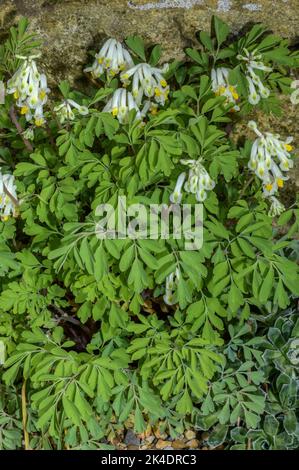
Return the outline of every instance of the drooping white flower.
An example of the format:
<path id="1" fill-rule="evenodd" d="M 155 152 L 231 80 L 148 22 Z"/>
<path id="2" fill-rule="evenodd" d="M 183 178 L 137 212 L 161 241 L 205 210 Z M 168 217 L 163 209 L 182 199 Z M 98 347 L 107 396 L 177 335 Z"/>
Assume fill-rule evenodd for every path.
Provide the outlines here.
<path id="1" fill-rule="evenodd" d="M 7 87 L 7 93 L 12 94 L 13 93 L 17 106 L 20 110 L 21 115 L 24 115 L 27 121 L 32 122 L 37 126 L 42 126 L 45 122 L 43 107 L 46 103 L 48 98 L 48 94 L 50 91 L 47 85 L 47 79 L 45 75 L 38 72 L 35 60 L 36 56 L 33 56 L 28 58 L 24 57 L 19 57 L 25 61 L 22 64 L 10 80 L 8 80 Z"/>
<path id="2" fill-rule="evenodd" d="M 138 107 L 138 106 L 133 97 L 132 94 L 125 89 L 119 87 L 114 93 L 112 97 L 108 102 L 104 108 L 102 112 L 109 112 L 118 119 L 120 123 L 126 123 L 128 119 L 128 115 L 130 111 L 134 109 L 136 112 L 136 119 L 142 119 L 142 114 Z"/>
<path id="3" fill-rule="evenodd" d="M 257 105 L 258 104 L 260 100 L 260 96 L 257 91 L 256 88 L 256 87 L 252 79 L 248 74 L 246 77 L 248 83 L 249 91 L 248 99 L 249 103 L 253 105 Z"/>
<path id="4" fill-rule="evenodd" d="M 159 104 L 164 105 L 169 93 L 169 87 L 163 75 L 167 69 L 167 65 L 161 70 L 146 63 L 141 63 L 120 74 L 120 78 L 125 87 L 130 83 L 130 79 L 132 79 L 132 94 L 137 104 L 140 105 L 144 95 L 148 98 L 152 98 Z"/>
<path id="5" fill-rule="evenodd" d="M 7 221 L 12 214 L 15 217 L 17 214 L 17 210 L 18 202 L 16 188 L 14 178 L 14 176 L 10 174 L 2 174 L 1 169 L 0 170 L 0 217 L 2 221 Z"/>
<path id="6" fill-rule="evenodd" d="M 207 191 L 212 190 L 215 186 L 215 182 L 211 178 L 207 171 L 203 166 L 200 160 L 181 160 L 181 163 L 188 166 L 189 168 L 188 178 L 184 185 L 184 190 L 195 195 L 197 201 L 202 202 L 206 199 L 207 195 Z M 174 192 L 171 196 L 171 202 L 175 202 L 175 198 L 178 198 L 177 202 L 180 202 L 182 196 L 181 193 L 181 188 L 185 178 L 185 173 L 182 173 L 179 177 Z"/>
<path id="7" fill-rule="evenodd" d="M 29 96 L 33 93 L 38 86 L 40 78 L 40 75 L 37 69 L 36 63 L 34 59 L 36 56 L 27 58 L 25 57 L 18 57 L 24 60 L 23 62 L 11 79 L 8 80 L 7 85 L 7 93 L 9 94 L 13 93 L 15 99 L 20 99 L 23 101 Z"/>
<path id="8" fill-rule="evenodd" d="M 77 110 L 79 114 L 83 115 L 87 115 L 88 113 L 88 108 L 85 106 L 79 105 L 78 103 L 71 99 L 65 99 L 62 103 L 54 108 L 54 111 L 58 116 L 60 120 L 60 123 L 64 123 L 66 119 L 67 120 L 74 120 L 75 116 L 73 109 Z"/>
<path id="9" fill-rule="evenodd" d="M 294 148 L 289 144 L 294 140 L 290 136 L 284 141 L 281 140 L 279 135 L 275 135 L 271 133 L 267 132 L 263 135 L 258 129 L 255 121 L 250 121 L 247 126 L 256 133 L 257 137 L 252 146 L 250 159 L 248 165 L 248 167 L 263 181 L 263 191 L 265 196 L 270 196 L 276 193 L 278 189 L 283 187 L 284 181 L 288 179 L 288 176 L 284 173 L 289 171 L 293 166 L 293 162 L 290 153 Z"/>
<path id="10" fill-rule="evenodd" d="M 34 139 L 34 132 L 32 127 L 28 127 L 30 128 L 25 129 L 22 134 L 25 139 L 33 141 Z"/>
<path id="11" fill-rule="evenodd" d="M 172 305 L 176 303 L 177 302 L 175 293 L 174 291 L 180 279 L 180 272 L 179 268 L 176 268 L 175 272 L 170 273 L 166 278 L 165 294 L 164 294 L 163 298 L 164 302 L 168 305 Z"/>
<path id="12" fill-rule="evenodd" d="M 270 94 L 270 90 L 265 86 L 260 78 L 255 72 L 255 70 L 260 70 L 266 72 L 271 72 L 272 68 L 265 65 L 262 61 L 262 55 L 257 53 L 256 51 L 249 52 L 245 47 L 244 50 L 244 55 L 239 54 L 237 57 L 240 60 L 246 62 L 246 77 L 248 84 L 249 92 L 248 101 L 253 105 L 257 105 L 261 98 L 268 98 Z"/>
<path id="13" fill-rule="evenodd" d="M 236 103 L 239 98 L 239 96 L 236 90 L 236 87 L 230 84 L 228 79 L 230 70 L 224 67 L 220 67 L 216 69 L 213 68 L 211 72 L 212 89 L 217 96 L 226 96 L 227 103 L 231 103 L 233 105 L 232 108 L 233 111 L 239 111 L 240 109 Z"/>
<path id="14" fill-rule="evenodd" d="M 181 202 L 182 196 L 182 188 L 185 181 L 186 175 L 185 171 L 184 173 L 183 171 L 179 176 L 176 183 L 173 193 L 170 196 L 170 201 L 175 204 L 179 204 Z"/>
<path id="15" fill-rule="evenodd" d="M 124 48 L 120 42 L 115 39 L 109 38 L 104 44 L 99 52 L 95 56 L 95 60 L 92 66 L 83 70 L 86 72 L 90 72 L 94 78 L 99 78 L 102 74 L 106 73 L 107 77 L 113 77 L 118 74 L 118 73 L 131 67 L 134 65 L 132 58 L 128 51 Z"/>
<path id="16" fill-rule="evenodd" d="M 285 209 L 284 205 L 275 197 L 274 196 L 270 196 L 271 205 L 269 210 L 268 215 L 271 217 L 275 217 L 281 215 L 281 213 L 283 213 Z"/>

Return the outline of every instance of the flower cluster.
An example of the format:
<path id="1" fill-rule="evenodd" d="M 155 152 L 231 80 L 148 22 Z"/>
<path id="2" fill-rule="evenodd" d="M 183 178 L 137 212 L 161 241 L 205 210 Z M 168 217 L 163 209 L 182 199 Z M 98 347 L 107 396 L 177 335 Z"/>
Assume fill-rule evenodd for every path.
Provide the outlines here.
<path id="1" fill-rule="evenodd" d="M 226 97 L 227 103 L 233 104 L 232 111 L 239 111 L 240 107 L 236 103 L 239 98 L 239 96 L 236 90 L 236 87 L 231 85 L 228 78 L 229 76 L 229 68 L 221 67 L 216 69 L 212 69 L 211 73 L 212 89 L 217 96 L 222 96 Z"/>
<path id="2" fill-rule="evenodd" d="M 173 192 L 170 197 L 170 201 L 173 203 L 180 203 L 182 196 L 182 191 L 183 185 L 186 192 L 194 194 L 198 202 L 202 202 L 206 199 L 207 195 L 206 191 L 212 190 L 215 186 L 215 182 L 213 181 L 208 173 L 199 160 L 181 160 L 182 164 L 189 166 L 188 180 L 185 183 L 186 174 L 185 172 L 181 173 L 178 178 Z"/>
<path id="3" fill-rule="evenodd" d="M 18 202 L 15 184 L 14 176 L 10 174 L 2 174 L 1 169 L 0 170 L 0 216 L 1 220 L 5 222 L 9 219 L 11 214 L 15 217 L 17 214 L 17 210 Z"/>
<path id="4" fill-rule="evenodd" d="M 78 103 L 71 99 L 65 99 L 62 103 L 54 108 L 54 110 L 58 116 L 60 120 L 60 123 L 62 123 L 66 120 L 72 120 L 76 117 L 72 108 L 75 108 L 78 112 L 79 114 L 84 115 L 88 114 L 88 109 L 86 106 L 82 106 L 78 104 Z"/>
<path id="5" fill-rule="evenodd" d="M 130 83 L 130 78 L 132 78 L 132 93 L 138 105 L 141 103 L 144 95 L 148 98 L 152 98 L 159 104 L 164 105 L 169 93 L 169 87 L 165 79 L 162 74 L 166 72 L 168 66 L 167 65 L 161 70 L 146 63 L 141 63 L 122 73 L 120 78 L 125 87 Z"/>
<path id="6" fill-rule="evenodd" d="M 47 80 L 45 74 L 41 74 L 38 72 L 35 60 L 36 56 L 29 57 L 29 58 L 16 56 L 24 61 L 10 80 L 8 80 L 7 87 L 7 94 L 13 94 L 16 101 L 16 105 L 20 108 L 20 113 L 25 116 L 28 122 L 33 122 L 37 127 L 42 126 L 45 122 L 43 108 L 47 100 L 47 96 L 50 90 L 47 86 Z"/>
<path id="7" fill-rule="evenodd" d="M 158 105 L 164 105 L 169 93 L 169 87 L 163 75 L 167 71 L 168 65 L 161 69 L 153 67 L 146 63 L 142 63 L 135 65 L 128 51 L 119 42 L 114 39 L 109 39 L 105 43 L 98 54 L 96 54 L 94 62 L 92 66 L 85 69 L 85 72 L 90 72 L 94 78 L 98 78 L 106 72 L 107 79 L 111 78 L 121 72 L 120 79 L 124 88 L 120 88 L 116 90 L 104 109 L 105 112 L 110 112 L 122 123 L 126 122 L 130 110 L 136 109 L 136 118 L 141 119 L 149 110 L 152 114 L 156 114 Z M 125 88 L 131 84 L 132 80 L 132 91 L 127 91 Z M 143 102 L 144 97 L 148 98 Z M 143 103 L 143 110 L 140 109 Z"/>
<path id="8" fill-rule="evenodd" d="M 94 78 L 98 78 L 106 72 L 107 78 L 112 78 L 120 72 L 134 66 L 134 64 L 130 54 L 122 45 L 121 43 L 114 39 L 110 38 L 105 42 L 100 51 L 100 52 L 95 55 L 95 60 L 92 66 L 85 69 L 84 72 L 90 72 Z"/>
<path id="9" fill-rule="evenodd" d="M 271 217 L 275 217 L 280 215 L 285 209 L 284 205 L 275 197 L 274 196 L 270 196 L 271 205 L 269 210 L 268 215 Z"/>
<path id="10" fill-rule="evenodd" d="M 238 55 L 237 57 L 238 59 L 246 62 L 246 78 L 248 83 L 249 91 L 248 101 L 253 105 L 257 105 L 261 98 L 268 98 L 270 94 L 270 90 L 266 87 L 265 87 L 260 78 L 256 73 L 255 70 L 258 70 L 266 72 L 271 72 L 272 68 L 267 66 L 261 61 L 262 57 L 261 54 L 257 54 L 256 51 L 250 52 L 246 49 L 244 49 L 245 55 Z"/>
<path id="11" fill-rule="evenodd" d="M 290 136 L 284 141 L 281 140 L 279 135 L 275 135 L 269 132 L 262 134 L 258 129 L 255 121 L 250 121 L 248 125 L 256 134 L 258 136 L 252 145 L 251 154 L 248 166 L 263 182 L 263 191 L 265 196 L 271 196 L 277 192 L 279 188 L 283 188 L 284 182 L 289 177 L 284 173 L 289 171 L 293 166 L 290 153 L 294 148 L 289 144 L 294 140 Z"/>
<path id="12" fill-rule="evenodd" d="M 141 119 L 142 114 L 139 109 L 131 93 L 125 89 L 119 88 L 114 93 L 112 97 L 108 102 L 104 108 L 102 112 L 109 112 L 118 119 L 120 123 L 126 123 L 128 119 L 128 115 L 130 111 L 134 109 L 136 112 L 136 118 Z"/>
<path id="13" fill-rule="evenodd" d="M 168 305 L 172 305 L 176 303 L 174 288 L 177 286 L 180 279 L 180 272 L 179 268 L 176 268 L 175 272 L 173 272 L 167 276 L 166 281 L 165 294 L 163 297 L 164 302 Z"/>

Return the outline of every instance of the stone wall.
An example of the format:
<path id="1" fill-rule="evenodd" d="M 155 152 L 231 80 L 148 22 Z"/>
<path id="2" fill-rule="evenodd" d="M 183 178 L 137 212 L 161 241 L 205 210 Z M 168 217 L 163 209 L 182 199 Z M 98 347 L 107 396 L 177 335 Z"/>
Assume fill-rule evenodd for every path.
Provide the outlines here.
<path id="1" fill-rule="evenodd" d="M 63 78 L 74 80 L 81 75 L 83 66 L 88 62 L 88 49 L 98 49 L 103 38 L 111 36 L 121 39 L 131 34 L 139 34 L 149 43 L 159 43 L 163 46 L 165 59 L 182 56 L 184 47 L 192 45 L 195 31 L 209 28 L 211 16 L 215 13 L 230 23 L 234 32 L 238 32 L 244 25 L 254 22 L 263 22 L 276 33 L 295 40 L 299 22 L 298 0 L 256 0 L 254 4 L 246 0 L 90 0 L 0 0 L 0 38 L 6 35 L 9 28 L 22 15 L 30 19 L 31 29 L 43 38 L 43 61 L 50 79 L 59 80 Z"/>
<path id="2" fill-rule="evenodd" d="M 43 40 L 41 66 L 47 73 L 50 87 L 62 79 L 67 79 L 79 86 L 78 80 L 82 75 L 82 70 L 91 59 L 88 55 L 89 49 L 98 50 L 104 38 L 111 36 L 121 39 L 131 34 L 139 34 L 150 44 L 159 43 L 164 47 L 164 60 L 183 57 L 183 48 L 193 45 L 195 32 L 202 29 L 209 30 L 212 13 L 216 14 L 228 22 L 235 33 L 251 23 L 262 22 L 274 32 L 290 39 L 294 43 L 298 42 L 299 9 L 298 0 L 257 0 L 253 3 L 247 0 L 81 0 L 0 0 L 0 41 L 6 37 L 10 26 L 16 23 L 20 16 L 29 17 L 31 30 L 37 33 Z M 293 107 L 288 98 L 281 101 L 286 114 L 283 120 L 274 118 L 268 121 L 269 127 L 274 128 L 284 135 L 295 135 L 295 144 L 299 149 L 298 107 Z M 298 171 L 294 179 L 299 184 Z"/>

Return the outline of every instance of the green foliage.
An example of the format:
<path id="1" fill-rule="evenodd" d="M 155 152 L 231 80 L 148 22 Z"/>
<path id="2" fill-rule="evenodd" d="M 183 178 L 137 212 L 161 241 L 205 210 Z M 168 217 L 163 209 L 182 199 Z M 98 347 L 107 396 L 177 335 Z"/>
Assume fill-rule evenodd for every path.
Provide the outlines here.
<path id="1" fill-rule="evenodd" d="M 27 32 L 28 22 L 27 18 L 22 18 L 19 22 L 17 27 L 10 27 L 10 37 L 5 43 L 0 45 L 0 77 L 7 73 L 11 74 L 17 69 L 20 64 L 20 60 L 17 56 L 26 56 L 30 54 L 36 48 L 40 46 L 40 41 L 36 40 L 35 34 L 31 34 Z"/>
<path id="2" fill-rule="evenodd" d="M 266 33 L 264 26 L 256 25 L 244 36 L 232 42 L 228 26 L 215 16 L 210 33 L 199 32 L 199 48 L 187 49 L 187 61 L 171 63 L 166 75 L 171 87 L 170 100 L 154 115 L 149 114 L 142 125 L 131 111 L 128 123 L 122 124 L 102 107 L 117 86 L 117 77 L 88 95 L 75 94 L 65 80 L 58 86 L 65 99 L 79 96 L 88 107 L 88 115 L 76 114 L 75 119 L 61 125 L 50 111 L 47 115 L 47 126 L 34 130 L 33 152 L 28 149 L 9 117 L 10 97 L 0 109 L 1 136 L 0 160 L 3 171 L 13 169 L 21 202 L 19 216 L 0 223 L 0 342 L 5 345 L 6 363 L 0 366 L 0 449 L 21 449 L 24 431 L 29 434 L 29 446 L 34 449 L 99 449 L 122 428 L 133 426 L 137 434 L 143 432 L 148 424 L 162 423 L 174 438 L 189 426 L 209 432 L 208 445 L 213 448 L 222 444 L 231 449 L 293 449 L 298 447 L 298 368 L 296 364 L 299 332 L 294 305 L 299 294 L 298 241 L 294 240 L 299 220 L 296 201 L 275 221 L 271 218 L 257 178 L 249 179 L 247 165 L 252 143 L 247 140 L 242 148 L 233 142 L 228 130 L 238 119 L 223 96 L 216 96 L 211 87 L 211 68 L 216 65 L 232 68 L 230 78 L 239 91 L 241 115 L 245 116 L 253 107 L 248 102 L 244 68 L 236 58 L 245 50 L 261 52 L 266 63 L 274 67 L 271 73 L 261 71 L 261 76 L 271 89 L 271 96 L 260 101 L 261 110 L 277 113 L 277 91 L 290 92 L 289 68 L 298 65 L 298 53 L 289 51 L 286 41 Z M 185 170 L 180 159 L 200 159 L 216 185 L 203 203 L 204 243 L 200 250 L 190 251 L 171 233 L 169 239 L 101 239 L 96 236 L 97 206 L 106 202 L 116 209 L 119 196 L 126 196 L 127 204 L 142 203 L 148 212 L 151 204 L 168 204 L 179 174 Z M 22 19 L 17 29 L 12 27 L 10 39 L 0 48 L 1 76 L 8 79 L 20 64 L 15 55 L 27 55 L 38 45 L 26 31 L 27 22 Z M 137 64 L 146 60 L 155 67 L 160 60 L 161 49 L 158 45 L 148 50 L 142 39 L 134 36 L 125 40 Z M 175 304 L 169 305 L 164 301 L 165 281 L 177 268 L 181 276 L 174 292 Z M 25 390 L 28 417 L 25 428 L 21 424 Z M 188 193 L 186 203 L 196 204 L 195 194 Z"/>

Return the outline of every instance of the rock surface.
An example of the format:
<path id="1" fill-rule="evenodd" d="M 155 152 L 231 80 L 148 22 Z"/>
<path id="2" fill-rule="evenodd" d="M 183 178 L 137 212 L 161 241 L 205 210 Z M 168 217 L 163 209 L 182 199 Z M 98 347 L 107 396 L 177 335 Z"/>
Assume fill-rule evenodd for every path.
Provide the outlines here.
<path id="1" fill-rule="evenodd" d="M 164 53 L 163 57 L 166 61 L 172 58 L 183 58 L 184 48 L 193 45 L 196 31 L 203 29 L 209 30 L 212 14 L 217 14 L 231 25 L 233 33 L 238 33 L 241 29 L 251 23 L 262 22 L 270 28 L 273 32 L 290 39 L 294 44 L 298 39 L 299 9 L 297 0 L 257 0 L 253 3 L 248 0 L 76 0 L 0 0 L 0 42 L 6 38 L 10 26 L 16 23 L 21 16 L 26 16 L 30 21 L 30 29 L 38 34 L 43 41 L 41 67 L 46 71 L 51 89 L 62 79 L 66 79 L 79 88 L 83 68 L 92 61 L 87 51 L 98 51 L 104 39 L 111 36 L 122 39 L 129 35 L 140 34 L 148 44 L 160 43 L 163 47 Z M 281 104 L 285 111 L 283 120 L 271 120 L 266 123 L 283 135 L 293 135 L 295 139 L 295 147 L 299 146 L 298 110 L 299 106 L 293 107 L 288 98 Z M 298 171 L 295 170 L 294 180 L 298 183 Z"/>
<path id="2" fill-rule="evenodd" d="M 263 22 L 276 33 L 286 37 L 295 39 L 298 29 L 299 15 L 298 0 L 258 0 L 254 3 L 243 0 L 85 0 L 0 0 L 0 40 L 5 37 L 11 25 L 21 16 L 29 17 L 31 30 L 39 34 L 43 41 L 43 62 L 51 82 L 67 78 L 73 81 L 79 78 L 85 65 L 89 62 L 88 51 L 98 49 L 104 38 L 111 36 L 121 39 L 132 34 L 140 34 L 149 44 L 161 43 L 164 50 L 164 57 L 167 61 L 172 57 L 182 57 L 184 47 L 192 45 L 195 31 L 202 29 L 209 29 L 211 15 L 215 13 L 227 21 L 236 33 L 245 25 L 251 22 Z"/>

